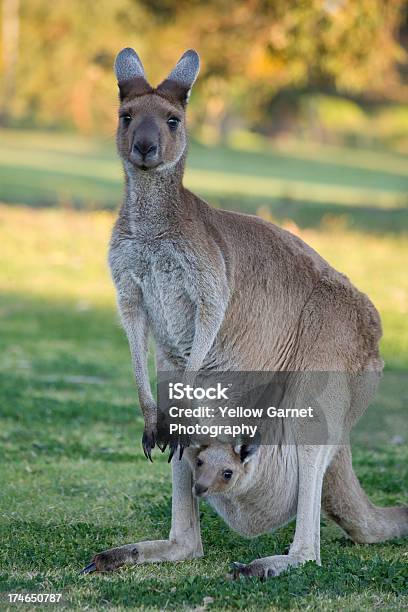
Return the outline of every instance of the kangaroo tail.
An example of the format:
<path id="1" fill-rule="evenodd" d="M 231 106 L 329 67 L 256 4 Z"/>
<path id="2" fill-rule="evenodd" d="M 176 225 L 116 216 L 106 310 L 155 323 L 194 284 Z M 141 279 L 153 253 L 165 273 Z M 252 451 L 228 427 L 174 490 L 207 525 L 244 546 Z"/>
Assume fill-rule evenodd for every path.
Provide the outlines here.
<path id="1" fill-rule="evenodd" d="M 325 474 L 322 498 L 322 505 L 325 513 L 341 527 L 356 543 L 374 543 L 408 535 L 408 506 L 394 507 L 378 507 L 371 503 L 361 486 L 353 470 L 350 446 L 341 446 Z"/>

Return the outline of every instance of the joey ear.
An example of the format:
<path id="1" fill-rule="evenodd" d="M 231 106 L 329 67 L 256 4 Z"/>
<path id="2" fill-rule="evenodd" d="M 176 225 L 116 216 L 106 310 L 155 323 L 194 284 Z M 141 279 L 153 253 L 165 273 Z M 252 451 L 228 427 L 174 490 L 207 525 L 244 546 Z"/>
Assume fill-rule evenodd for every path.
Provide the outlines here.
<path id="1" fill-rule="evenodd" d="M 167 77 L 157 88 L 157 90 L 174 98 L 175 98 L 184 105 L 188 102 L 191 89 L 197 77 L 200 66 L 200 61 L 198 53 L 195 50 L 191 49 L 184 53 L 174 68 Z"/>
<path id="2" fill-rule="evenodd" d="M 151 90 L 151 88 L 146 79 L 142 62 L 134 49 L 127 47 L 120 51 L 115 60 L 114 69 L 117 79 L 120 92 L 120 99 L 122 100 L 132 94 L 135 95 L 139 95 L 142 93 L 146 93 Z"/>
<path id="3" fill-rule="evenodd" d="M 234 448 L 234 452 L 239 456 L 241 463 L 245 464 L 255 455 L 259 448 L 259 444 L 254 443 L 252 444 L 237 444 Z"/>

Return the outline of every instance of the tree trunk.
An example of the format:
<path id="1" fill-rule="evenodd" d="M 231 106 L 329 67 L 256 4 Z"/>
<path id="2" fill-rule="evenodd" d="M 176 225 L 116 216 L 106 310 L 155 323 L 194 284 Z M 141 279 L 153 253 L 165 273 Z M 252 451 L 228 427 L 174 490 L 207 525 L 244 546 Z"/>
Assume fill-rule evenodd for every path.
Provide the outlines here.
<path id="1" fill-rule="evenodd" d="M 3 78 L 3 89 L 0 104 L 0 123 L 6 125 L 11 114 L 12 104 L 15 92 L 17 64 L 18 60 L 19 40 L 19 32 L 20 28 L 19 17 L 19 0 L 3 0 L 2 13 L 2 50 L 4 71 Z"/>

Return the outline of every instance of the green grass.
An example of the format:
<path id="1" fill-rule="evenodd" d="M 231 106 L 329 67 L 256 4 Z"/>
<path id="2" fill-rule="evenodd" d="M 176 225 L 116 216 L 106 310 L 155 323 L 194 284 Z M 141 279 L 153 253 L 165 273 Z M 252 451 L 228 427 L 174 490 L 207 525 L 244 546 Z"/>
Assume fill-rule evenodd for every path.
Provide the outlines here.
<path id="1" fill-rule="evenodd" d="M 87 212 L 2 206 L 0 210 L 0 242 L 2 247 L 0 322 L 0 592 L 62 592 L 65 605 L 73 609 L 190 609 L 201 606 L 206 596 L 208 609 L 276 610 L 281 609 L 345 610 L 402 609 L 408 605 L 408 540 L 369 546 L 353 545 L 330 523 L 322 519 L 322 568 L 311 563 L 265 583 L 254 581 L 229 582 L 226 578 L 230 563 L 283 552 L 291 542 L 294 526 L 290 525 L 272 534 L 248 541 L 231 532 L 204 502 L 201 508 L 205 558 L 176 564 L 137 566 L 109 575 L 77 576 L 78 571 L 96 552 L 122 543 L 167 536 L 170 523 L 171 483 L 166 457 L 156 453 L 154 465 L 147 463 L 141 450 L 142 419 L 137 405 L 126 341 L 116 319 L 113 290 L 106 267 L 106 246 L 114 216 L 108 212 Z M 321 230 L 307 229 L 301 235 L 372 297 L 381 312 L 384 324 L 383 355 L 388 366 L 381 392 L 356 433 L 354 448 L 355 467 L 364 487 L 377 504 L 407 503 L 408 464 L 407 389 L 408 344 L 405 324 L 408 312 L 407 235 L 368 234 L 351 230 L 332 220 Z M 395 434 L 405 439 L 405 444 L 392 444 Z M 4 595 L 0 607 L 7 609 Z"/>
<path id="2" fill-rule="evenodd" d="M 0 568 L 0 592 L 62 592 L 64 604 L 74 609 L 125 608 L 177 609 L 194 607 L 264 609 L 400 609 L 408 604 L 407 540 L 368 547 L 351 545 L 332 524 L 322 521 L 322 569 L 310 564 L 267 583 L 226 581 L 230 561 L 244 560 L 284 551 L 293 537 L 293 525 L 249 542 L 232 533 L 206 505 L 202 505 L 202 527 L 206 558 L 189 562 L 135 567 L 110 575 L 78 577 L 77 572 L 93 553 L 122 543 L 167 536 L 170 522 L 171 486 L 166 458 L 157 454 L 153 465 L 147 464 L 139 447 L 143 422 L 137 405 L 126 340 L 117 322 L 113 292 L 106 265 L 106 246 L 114 216 L 109 212 L 73 212 L 71 208 L 113 208 L 121 198 L 121 172 L 111 139 L 97 141 L 69 135 L 2 131 L 0 149 L 0 200 L 53 208 L 0 207 L 0 241 L 2 249 L 0 320 Z M 192 143 L 186 183 L 216 205 L 272 217 L 302 236 L 373 298 L 381 313 L 385 330 L 382 348 L 387 370 L 379 394 L 354 433 L 355 467 L 368 493 L 379 504 L 407 503 L 408 453 L 406 444 L 392 443 L 407 438 L 408 286 L 405 264 L 408 254 L 407 159 L 400 155 L 288 142 L 273 145 L 245 134 L 236 134 L 227 149 Z"/>
<path id="3" fill-rule="evenodd" d="M 195 142 L 191 144 L 185 183 L 215 205 L 252 212 L 266 207 L 278 221 L 290 217 L 301 227 L 316 227 L 328 214 L 345 218 L 350 226 L 367 230 L 400 232 L 408 229 L 408 158 L 401 155 L 296 142 L 273 144 L 253 136 L 238 133 L 233 136 L 229 147 L 211 147 Z M 54 206 L 59 205 L 81 208 L 113 208 L 120 201 L 122 189 L 122 171 L 116 155 L 113 136 L 104 140 L 92 140 L 74 135 L 4 130 L 0 132 L 0 201 Z"/>

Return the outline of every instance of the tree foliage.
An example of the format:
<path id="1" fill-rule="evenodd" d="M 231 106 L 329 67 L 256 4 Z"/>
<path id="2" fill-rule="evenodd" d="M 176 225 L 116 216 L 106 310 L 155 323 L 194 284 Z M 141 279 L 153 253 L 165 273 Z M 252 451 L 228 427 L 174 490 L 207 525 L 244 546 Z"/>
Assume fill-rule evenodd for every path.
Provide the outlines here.
<path id="1" fill-rule="evenodd" d="M 364 98 L 400 100 L 407 95 L 407 86 L 403 81 L 401 67 L 406 62 L 406 54 L 398 38 L 405 18 L 406 0 L 237 0 L 233 2 L 222 0 L 118 0 L 72 0 L 68 3 L 51 0 L 25 0 L 19 7 L 19 28 L 18 59 L 13 75 L 14 87 L 9 89 L 3 105 L 13 117 L 26 118 L 45 124 L 73 124 L 83 132 L 112 130 L 116 103 L 116 94 L 112 66 L 116 51 L 127 45 L 135 47 L 143 59 L 153 82 L 160 80 L 187 47 L 195 47 L 202 56 L 202 73 L 197 87 L 201 94 L 193 98 L 193 116 L 197 122 L 204 119 L 220 126 L 231 114 L 238 112 L 251 123 L 262 123 L 271 100 L 281 91 L 309 89 L 336 92 Z M 1 71 L 10 78 L 10 67 L 4 54 Z"/>

